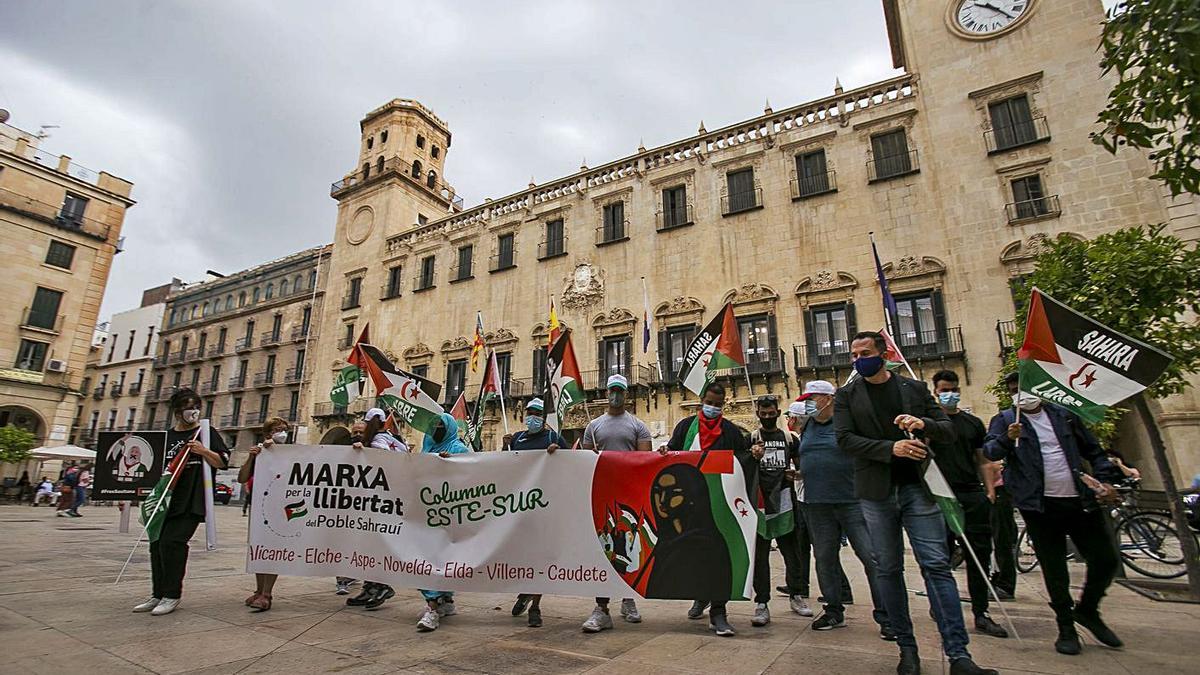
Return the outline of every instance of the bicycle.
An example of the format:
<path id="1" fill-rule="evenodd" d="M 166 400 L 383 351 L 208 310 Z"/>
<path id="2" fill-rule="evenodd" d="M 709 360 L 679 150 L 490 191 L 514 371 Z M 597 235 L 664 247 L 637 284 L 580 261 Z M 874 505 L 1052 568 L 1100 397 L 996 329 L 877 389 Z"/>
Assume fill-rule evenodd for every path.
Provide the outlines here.
<path id="1" fill-rule="evenodd" d="M 1114 530 L 1117 536 L 1119 550 L 1123 564 L 1130 569 L 1145 576 L 1161 579 L 1171 579 L 1183 576 L 1186 572 L 1181 544 L 1170 513 L 1164 510 L 1139 509 L 1137 494 L 1139 481 L 1130 481 L 1126 484 L 1115 486 L 1122 497 L 1121 504 L 1113 508 Z M 1028 573 L 1037 567 L 1038 562 L 1023 522 L 1016 543 L 1016 558 L 1018 571 Z M 1072 549 L 1067 556 L 1068 560 L 1074 559 L 1076 554 Z"/>

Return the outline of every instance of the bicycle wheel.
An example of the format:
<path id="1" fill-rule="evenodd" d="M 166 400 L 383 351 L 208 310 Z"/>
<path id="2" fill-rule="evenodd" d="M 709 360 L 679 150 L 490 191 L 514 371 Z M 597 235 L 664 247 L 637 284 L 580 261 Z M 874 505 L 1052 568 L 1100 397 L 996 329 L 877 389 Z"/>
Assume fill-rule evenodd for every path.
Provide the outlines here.
<path id="1" fill-rule="evenodd" d="M 1029 538 L 1025 529 L 1023 527 L 1019 533 L 1016 546 L 1016 565 L 1018 570 L 1022 573 L 1028 573 L 1035 569 L 1038 565 L 1038 561 Z"/>
<path id="2" fill-rule="evenodd" d="M 1121 520 L 1117 525 L 1118 542 L 1123 561 L 1131 569 L 1146 576 L 1162 579 L 1178 578 L 1186 573 L 1181 543 L 1169 514 L 1150 512 L 1137 512 Z"/>

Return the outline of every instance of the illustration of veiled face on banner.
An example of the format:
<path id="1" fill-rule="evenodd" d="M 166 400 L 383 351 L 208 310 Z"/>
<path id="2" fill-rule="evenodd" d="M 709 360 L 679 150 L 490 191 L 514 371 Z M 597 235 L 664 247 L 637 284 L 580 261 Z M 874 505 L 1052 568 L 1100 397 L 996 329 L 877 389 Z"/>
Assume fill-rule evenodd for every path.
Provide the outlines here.
<path id="1" fill-rule="evenodd" d="M 728 495 L 727 481 L 743 481 L 730 451 L 660 455 L 652 453 L 600 453 L 593 484 L 592 507 L 598 541 L 616 572 L 640 594 L 661 598 L 686 599 L 706 598 L 715 600 L 744 598 L 752 557 L 741 525 L 755 523 L 758 515 L 739 497 Z"/>

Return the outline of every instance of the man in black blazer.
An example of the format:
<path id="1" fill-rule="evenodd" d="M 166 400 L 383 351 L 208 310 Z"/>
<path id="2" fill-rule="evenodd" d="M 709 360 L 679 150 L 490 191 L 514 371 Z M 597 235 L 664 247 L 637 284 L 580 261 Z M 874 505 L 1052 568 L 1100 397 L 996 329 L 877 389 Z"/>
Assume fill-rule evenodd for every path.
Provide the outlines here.
<path id="1" fill-rule="evenodd" d="M 904 551 L 903 532 L 907 533 L 923 577 L 932 610 L 953 675 L 997 673 L 974 664 L 967 650 L 968 643 L 957 586 L 950 569 L 945 522 L 922 479 L 930 453 L 922 438 L 954 442 L 954 426 L 922 382 L 891 373 L 885 366 L 886 341 L 879 332 L 856 333 L 851 344 L 852 363 L 858 377 L 837 392 L 834 403 L 834 424 L 840 449 L 855 458 L 855 490 L 865 517 L 877 566 L 877 582 L 893 633 L 902 654 L 897 670 L 900 675 L 920 673 L 920 663 L 911 620 L 903 572 Z"/>

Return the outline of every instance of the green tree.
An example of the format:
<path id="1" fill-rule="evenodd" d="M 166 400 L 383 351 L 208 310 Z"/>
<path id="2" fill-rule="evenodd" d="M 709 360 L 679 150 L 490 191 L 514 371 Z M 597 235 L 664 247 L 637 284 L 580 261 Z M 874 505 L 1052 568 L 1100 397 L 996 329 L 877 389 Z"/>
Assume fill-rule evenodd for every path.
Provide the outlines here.
<path id="1" fill-rule="evenodd" d="M 1120 3 L 1111 10 L 1103 29 L 1100 48 L 1104 73 L 1116 72 L 1120 80 L 1110 93 L 1106 107 L 1099 115 L 1101 130 L 1092 134 L 1093 141 L 1114 153 L 1123 146 L 1148 150 L 1156 168 L 1155 178 L 1167 185 L 1175 196 L 1183 192 L 1200 193 L 1200 95 L 1200 3 L 1195 0 L 1137 0 Z"/>
<path id="2" fill-rule="evenodd" d="M 30 457 L 30 452 L 37 438 L 31 432 L 12 425 L 0 427 L 0 463 L 15 463 L 23 461 Z"/>
<path id="3" fill-rule="evenodd" d="M 1077 311 L 1120 332 L 1150 344 L 1176 357 L 1164 374 L 1146 392 L 1130 400 L 1150 435 L 1152 450 L 1184 548 L 1192 594 L 1200 600 L 1200 554 L 1186 524 L 1163 440 L 1147 401 L 1181 392 L 1189 386 L 1188 375 L 1200 371 L 1200 279 L 1200 250 L 1165 232 L 1165 225 L 1129 227 L 1084 242 L 1061 234 L 1036 257 L 1034 271 L 1025 281 L 1029 288 L 1035 287 Z M 1092 426 L 1103 442 L 1112 438 L 1117 420 L 1128 410 L 1112 408 L 1103 422 Z M 1019 310 L 1012 339 L 1018 345 L 1025 330 L 1026 313 Z M 1010 405 L 1001 380 L 991 390 L 1002 398 L 1003 405 Z M 1016 370 L 1015 352 L 1006 359 L 1004 373 Z"/>

